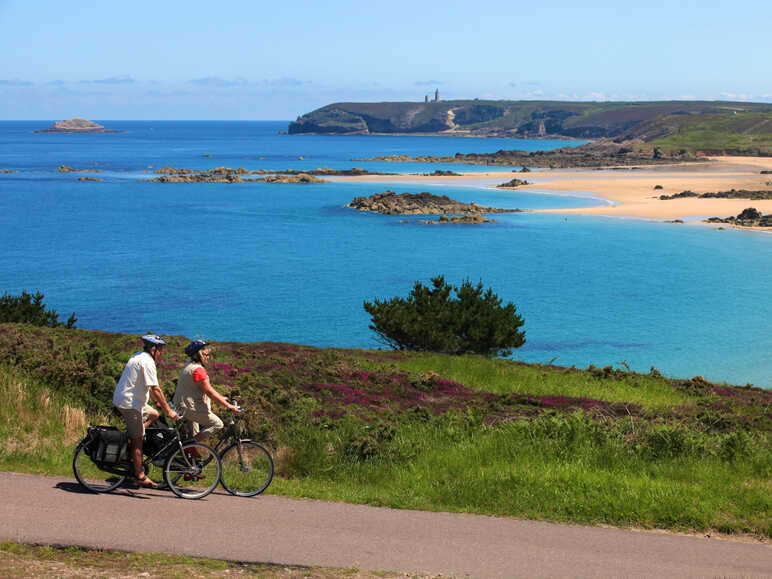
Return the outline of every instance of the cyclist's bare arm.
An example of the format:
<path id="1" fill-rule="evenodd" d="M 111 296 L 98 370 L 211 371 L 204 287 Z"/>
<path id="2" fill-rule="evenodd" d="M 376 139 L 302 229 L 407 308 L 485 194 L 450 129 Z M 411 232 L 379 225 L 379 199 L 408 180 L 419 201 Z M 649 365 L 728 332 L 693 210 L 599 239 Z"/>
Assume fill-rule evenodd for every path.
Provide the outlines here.
<path id="1" fill-rule="evenodd" d="M 236 412 L 238 411 L 238 407 L 232 404 L 223 396 L 213 388 L 208 377 L 198 383 L 202 391 L 202 392 L 221 405 L 229 410 Z"/>
<path id="2" fill-rule="evenodd" d="M 157 405 L 161 407 L 166 415 L 172 420 L 176 420 L 180 417 L 175 410 L 171 409 L 159 385 L 150 386 L 150 397 Z"/>

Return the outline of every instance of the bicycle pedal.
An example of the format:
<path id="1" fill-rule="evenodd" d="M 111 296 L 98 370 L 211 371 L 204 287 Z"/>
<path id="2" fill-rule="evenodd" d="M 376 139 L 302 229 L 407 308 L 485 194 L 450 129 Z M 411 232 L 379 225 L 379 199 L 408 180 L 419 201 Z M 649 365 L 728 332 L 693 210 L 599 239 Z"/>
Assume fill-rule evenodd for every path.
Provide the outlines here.
<path id="1" fill-rule="evenodd" d="M 187 481 L 196 480 L 200 480 L 206 478 L 206 474 L 183 474 L 183 479 Z"/>

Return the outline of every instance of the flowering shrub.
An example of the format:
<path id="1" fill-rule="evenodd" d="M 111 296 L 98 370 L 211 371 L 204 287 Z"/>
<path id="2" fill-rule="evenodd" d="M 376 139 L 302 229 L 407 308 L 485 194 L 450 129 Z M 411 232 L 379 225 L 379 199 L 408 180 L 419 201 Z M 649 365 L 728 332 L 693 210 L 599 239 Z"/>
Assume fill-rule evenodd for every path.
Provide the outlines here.
<path id="1" fill-rule="evenodd" d="M 727 433 L 738 431 L 769 433 L 772 422 L 772 392 L 750 387 L 717 386 L 699 378 L 669 381 L 675 389 L 688 391 L 695 401 L 687 405 L 645 412 L 637 405 L 557 394 L 541 395 L 518 393 L 516 383 L 509 394 L 496 394 L 475 390 L 431 372 L 420 375 L 397 369 L 393 364 L 410 354 L 389 352 L 327 349 L 271 342 L 258 343 L 214 342 L 209 373 L 213 385 L 226 396 L 236 396 L 248 411 L 244 418 L 255 436 L 288 437 L 296 424 L 340 434 L 345 429 L 347 443 L 338 441 L 332 446 L 348 456 L 373 457 L 388 444 L 389 437 L 372 435 L 376 424 L 385 425 L 383 432 L 410 421 L 429 421 L 445 415 L 479 416 L 479 425 L 490 427 L 513 422 L 582 412 L 591 420 L 611 424 L 627 419 L 635 420 L 628 428 L 629 444 L 672 456 L 695 447 L 690 434 L 680 431 Z M 32 328 L 15 324 L 0 324 L 0 357 L 7 363 L 21 367 L 91 410 L 109 411 L 114 386 L 128 357 L 141 346 L 137 336 L 60 328 Z M 158 368 L 159 378 L 168 398 L 173 394 L 179 372 L 188 360 L 182 351 L 189 340 L 183 337 L 167 337 L 169 344 Z M 727 456 L 736 454 L 749 446 L 740 440 L 725 443 Z M 676 425 L 676 430 L 654 430 L 647 439 L 643 422 L 661 426 Z M 590 368 L 589 373 L 599 380 L 616 378 L 608 372 Z M 567 381 L 577 370 L 553 369 L 565 373 Z"/>

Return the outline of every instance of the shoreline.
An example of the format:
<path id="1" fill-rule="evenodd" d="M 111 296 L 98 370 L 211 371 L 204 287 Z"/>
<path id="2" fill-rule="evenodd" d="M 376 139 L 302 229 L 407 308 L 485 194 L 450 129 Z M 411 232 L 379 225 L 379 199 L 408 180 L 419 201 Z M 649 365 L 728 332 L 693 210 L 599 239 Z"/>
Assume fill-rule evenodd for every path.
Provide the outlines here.
<path id="1" fill-rule="evenodd" d="M 549 194 L 572 193 L 605 200 L 608 204 L 590 207 L 542 209 L 533 212 L 595 215 L 662 220 L 735 216 L 748 207 L 754 207 L 765 214 L 772 213 L 772 200 L 684 198 L 660 201 L 659 195 L 670 195 L 689 190 L 700 193 L 734 190 L 772 190 L 772 174 L 761 174 L 760 170 L 772 170 L 772 157 L 710 157 L 711 163 L 640 166 L 635 169 L 534 169 L 525 174 L 511 171 L 492 171 L 468 173 L 453 177 L 407 174 L 380 176 L 335 177 L 333 180 L 381 183 L 442 184 L 471 185 L 471 181 L 481 182 L 478 186 L 493 186 L 510 180 L 513 175 L 526 179 L 531 183 L 510 190 Z M 736 226 L 725 224 L 713 224 L 727 228 Z M 751 228 L 771 232 L 772 228 Z M 653 189 L 658 184 L 662 189 Z"/>

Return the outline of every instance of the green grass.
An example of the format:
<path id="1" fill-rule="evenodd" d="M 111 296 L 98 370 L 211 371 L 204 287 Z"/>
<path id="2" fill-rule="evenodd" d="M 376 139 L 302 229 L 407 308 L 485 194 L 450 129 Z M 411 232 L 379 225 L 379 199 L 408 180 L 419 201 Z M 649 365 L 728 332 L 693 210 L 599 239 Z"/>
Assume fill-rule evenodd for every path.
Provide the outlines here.
<path id="1" fill-rule="evenodd" d="M 765 154 L 772 154 L 772 113 L 743 113 L 741 114 L 728 114 L 706 115 L 696 119 L 684 118 L 676 134 L 647 143 L 648 147 L 658 147 L 666 151 L 685 149 L 692 151 L 728 151 L 738 153 L 745 152 L 750 155 Z"/>
<path id="2" fill-rule="evenodd" d="M 399 430 L 390 446 L 409 454 L 409 460 L 391 458 L 400 451 L 393 450 L 369 461 L 342 461 L 327 469 L 320 465 L 315 476 L 277 480 L 274 491 L 284 494 L 413 509 L 475 513 L 588 524 L 600 524 L 690 531 L 712 529 L 727 533 L 747 533 L 769 537 L 772 530 L 770 518 L 772 465 L 764 449 L 729 461 L 688 451 L 672 456 L 645 456 L 628 448 L 612 436 L 604 436 L 580 415 L 573 419 L 553 418 L 551 424 L 516 422 L 493 428 L 467 428 L 464 420 L 440 420 L 421 425 L 411 424 Z"/>
<path id="3" fill-rule="evenodd" d="M 605 377 L 600 381 L 593 372 L 577 371 L 534 364 L 518 364 L 508 360 L 486 358 L 475 356 L 451 356 L 432 354 L 416 354 L 395 364 L 399 367 L 414 372 L 422 373 L 435 372 L 446 378 L 459 382 L 471 388 L 499 394 L 514 392 L 542 395 L 559 394 L 568 396 L 594 398 L 608 401 L 637 404 L 649 408 L 660 408 L 686 403 L 690 397 L 657 377 L 619 372 L 603 368 L 596 371 Z"/>
<path id="4" fill-rule="evenodd" d="M 574 369 L 483 358 L 357 350 L 318 349 L 284 344 L 217 343 L 212 347 L 216 363 L 209 373 L 221 393 L 236 393 L 249 411 L 244 418 L 252 434 L 272 449 L 277 473 L 267 493 L 403 508 L 465 512 L 553 521 L 700 532 L 747 533 L 762 538 L 772 537 L 772 393 L 759 389 L 710 384 L 699 378 L 669 381 L 654 371 L 646 376 L 610 368 Z M 105 423 L 114 377 L 95 376 L 87 361 L 108 372 L 131 351 L 132 336 L 60 329 L 34 329 L 10 324 L 0 326 L 0 422 L 0 469 L 71 477 L 71 454 L 87 423 Z M 159 371 L 167 396 L 183 361 L 184 338 L 173 338 Z M 75 367 L 63 390 L 57 377 Z"/>
<path id="5" fill-rule="evenodd" d="M 73 448 L 84 435 L 87 424 L 86 414 L 83 409 L 65 402 L 61 397 L 23 371 L 4 363 L 0 368 L 0 469 L 21 472 L 48 474 L 53 473 L 62 474 L 70 469 Z"/>

